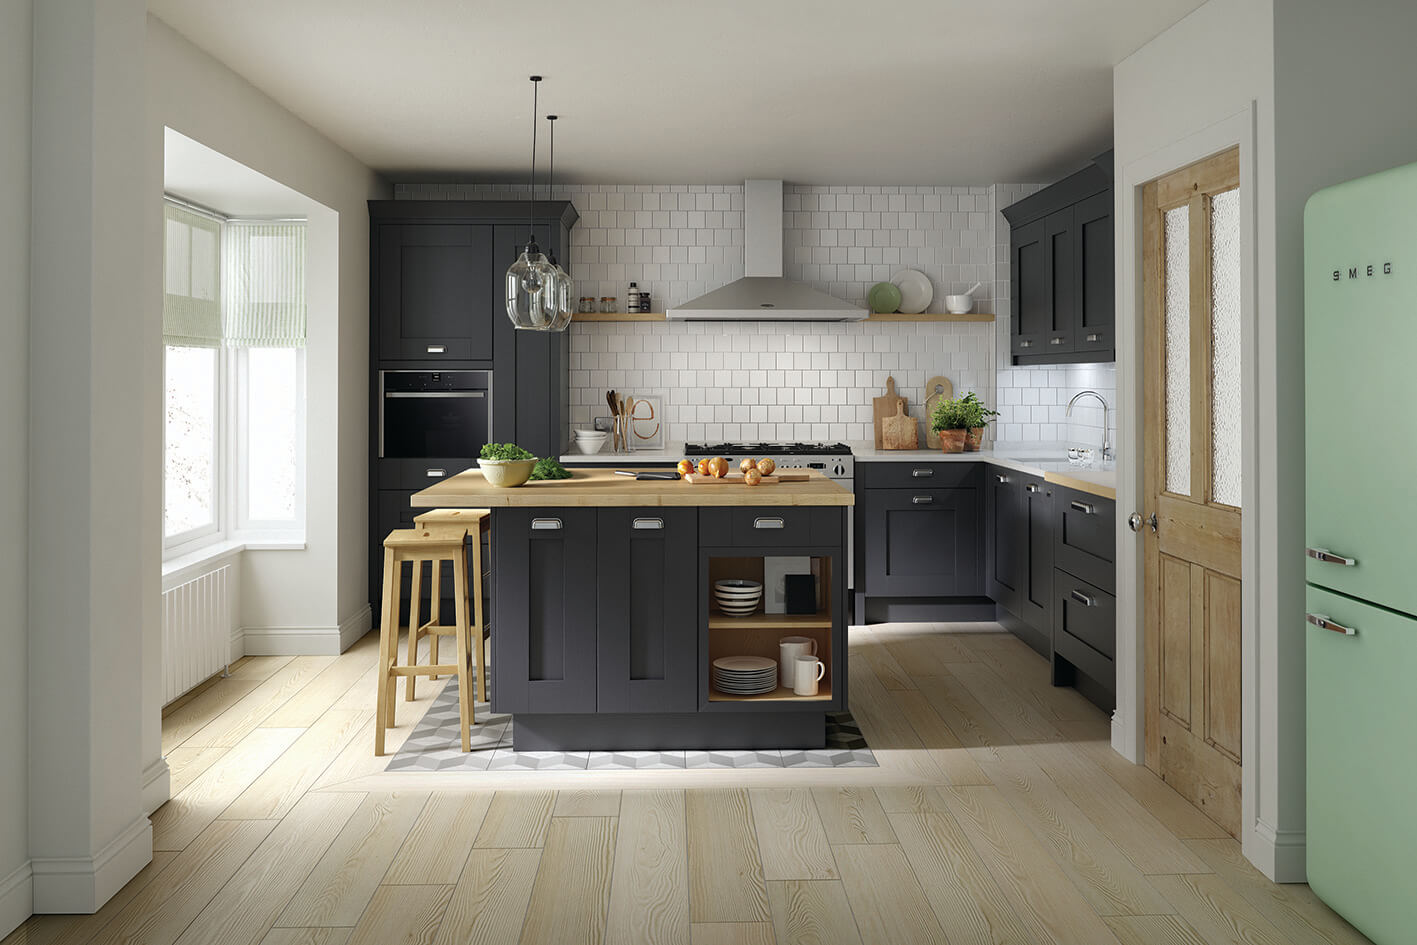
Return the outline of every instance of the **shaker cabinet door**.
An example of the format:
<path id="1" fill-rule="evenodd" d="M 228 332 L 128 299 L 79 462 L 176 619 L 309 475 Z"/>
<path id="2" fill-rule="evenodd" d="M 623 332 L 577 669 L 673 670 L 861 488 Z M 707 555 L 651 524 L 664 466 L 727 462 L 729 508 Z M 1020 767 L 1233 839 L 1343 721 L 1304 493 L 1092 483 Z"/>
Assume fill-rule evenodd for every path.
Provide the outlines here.
<path id="1" fill-rule="evenodd" d="M 697 509 L 633 508 L 605 508 L 597 511 L 597 561 L 601 563 L 598 582 L 598 675 L 597 704 L 599 712 L 643 713 L 696 711 L 697 704 Z"/>
<path id="2" fill-rule="evenodd" d="M 868 555 L 867 593 L 872 596 L 905 597 L 941 597 L 979 595 L 984 587 L 979 550 L 982 544 L 980 492 L 977 488 L 960 489 L 898 489 L 868 490 L 866 495 L 865 534 L 857 553 Z"/>
<path id="3" fill-rule="evenodd" d="M 1018 472 L 1000 467 L 990 466 L 986 469 L 985 490 L 986 524 L 985 531 L 986 593 L 996 602 L 1012 613 L 1018 614 L 1023 586 L 1026 535 L 1023 520 L 1023 477 Z"/>
<path id="4" fill-rule="evenodd" d="M 491 226 L 431 223 L 377 226 L 375 230 L 377 295 L 378 353 L 380 360 L 456 361 L 491 361 L 494 356 L 494 301 L 500 282 L 494 275 Z"/>
<path id="5" fill-rule="evenodd" d="M 493 526 L 495 591 L 492 640 L 493 652 L 493 707 L 496 712 L 575 713 L 596 712 L 597 606 L 596 509 L 497 509 Z"/>

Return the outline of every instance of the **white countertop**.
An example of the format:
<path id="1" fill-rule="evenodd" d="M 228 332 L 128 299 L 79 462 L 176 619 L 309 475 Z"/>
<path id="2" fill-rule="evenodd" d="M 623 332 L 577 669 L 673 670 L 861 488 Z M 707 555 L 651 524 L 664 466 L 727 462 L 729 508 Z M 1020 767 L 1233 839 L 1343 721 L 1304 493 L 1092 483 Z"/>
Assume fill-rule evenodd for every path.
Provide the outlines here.
<path id="1" fill-rule="evenodd" d="M 856 462 L 984 462 L 1038 476 L 1050 481 L 1108 498 L 1115 498 L 1116 475 L 1113 462 L 1101 467 L 1084 467 L 1071 464 L 1066 460 L 1066 446 L 1054 444 L 999 444 L 992 448 L 973 452 L 945 453 L 940 450 L 885 450 L 875 448 L 871 442 L 849 442 Z M 682 442 L 674 441 L 659 450 L 637 450 L 631 453 L 613 453 L 607 448 L 596 454 L 568 453 L 558 458 L 565 466 L 614 465 L 632 467 L 637 464 L 674 463 L 685 457 Z"/>
<path id="2" fill-rule="evenodd" d="M 1050 481 L 1108 498 L 1115 498 L 1116 473 L 1114 463 L 1091 467 L 1074 465 L 1066 460 L 1066 447 L 1046 444 L 999 444 L 993 448 L 970 452 L 946 453 L 940 450 L 879 450 L 870 442 L 851 442 L 851 446 L 856 462 L 984 462 L 1038 476 Z"/>

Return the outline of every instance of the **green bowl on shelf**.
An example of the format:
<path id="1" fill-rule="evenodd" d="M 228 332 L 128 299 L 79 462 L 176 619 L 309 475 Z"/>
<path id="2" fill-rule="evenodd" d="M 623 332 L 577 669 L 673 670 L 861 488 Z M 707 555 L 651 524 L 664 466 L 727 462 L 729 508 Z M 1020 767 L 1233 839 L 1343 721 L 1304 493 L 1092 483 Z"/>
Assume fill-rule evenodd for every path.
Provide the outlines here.
<path id="1" fill-rule="evenodd" d="M 892 283 L 888 282 L 880 282 L 871 287 L 868 293 L 868 304 L 872 313 L 879 314 L 895 313 L 899 308 L 902 298 L 900 288 Z"/>

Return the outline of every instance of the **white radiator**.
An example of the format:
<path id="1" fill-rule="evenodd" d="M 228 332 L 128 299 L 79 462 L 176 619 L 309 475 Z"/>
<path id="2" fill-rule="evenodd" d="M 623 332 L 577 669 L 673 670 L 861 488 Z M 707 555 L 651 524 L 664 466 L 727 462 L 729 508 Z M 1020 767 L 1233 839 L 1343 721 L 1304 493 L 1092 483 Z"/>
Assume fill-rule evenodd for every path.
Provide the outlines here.
<path id="1" fill-rule="evenodd" d="M 232 601 L 232 566 L 226 565 L 200 575 L 163 593 L 163 667 L 164 705 L 226 668 L 231 650 Z"/>

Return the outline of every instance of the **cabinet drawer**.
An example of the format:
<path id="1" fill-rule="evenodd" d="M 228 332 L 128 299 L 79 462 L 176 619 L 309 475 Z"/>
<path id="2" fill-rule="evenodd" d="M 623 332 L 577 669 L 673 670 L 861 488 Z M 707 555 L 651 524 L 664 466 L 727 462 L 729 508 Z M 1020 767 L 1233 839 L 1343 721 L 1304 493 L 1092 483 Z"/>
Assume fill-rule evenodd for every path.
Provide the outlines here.
<path id="1" fill-rule="evenodd" d="M 463 458 L 394 459 L 377 459 L 377 487 L 381 489 L 404 489 L 418 491 L 477 465 L 475 459 Z"/>
<path id="2" fill-rule="evenodd" d="M 699 510 L 701 544 L 708 546 L 757 546 L 774 547 L 797 546 L 832 546 L 842 543 L 841 508 L 766 507 L 725 509 L 706 507 Z"/>
<path id="3" fill-rule="evenodd" d="M 1053 585 L 1055 595 L 1053 619 L 1055 642 L 1059 635 L 1067 635 L 1079 640 L 1109 659 L 1115 658 L 1115 598 L 1109 593 L 1060 569 L 1055 569 Z"/>
<path id="4" fill-rule="evenodd" d="M 983 464 L 971 462 L 861 462 L 857 467 L 857 483 L 862 488 L 913 488 L 930 489 L 975 486 L 980 482 Z"/>
<path id="5" fill-rule="evenodd" d="M 1115 592 L 1115 502 L 1073 489 L 1054 486 L 1057 509 L 1057 525 L 1055 559 L 1056 565 L 1110 592 Z"/>

